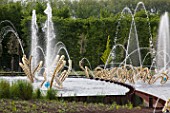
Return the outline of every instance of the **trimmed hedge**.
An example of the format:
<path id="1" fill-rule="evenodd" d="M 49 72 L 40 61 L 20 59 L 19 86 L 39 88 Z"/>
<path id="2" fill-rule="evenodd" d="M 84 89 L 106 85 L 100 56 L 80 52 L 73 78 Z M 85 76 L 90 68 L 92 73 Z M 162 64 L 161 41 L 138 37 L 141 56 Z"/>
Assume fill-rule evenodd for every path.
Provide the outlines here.
<path id="1" fill-rule="evenodd" d="M 87 18 L 71 18 L 71 8 L 75 8 L 71 7 L 66 3 L 69 6 L 61 7 L 65 4 L 52 4 L 53 12 L 53 19 L 54 25 L 56 32 L 56 41 L 62 41 L 65 45 L 69 52 L 70 56 L 73 61 L 73 67 L 75 70 L 79 70 L 78 62 L 81 58 L 86 57 L 90 62 L 94 69 L 97 65 L 104 64 L 101 59 L 102 55 L 106 49 L 107 37 L 110 36 L 110 48 L 112 48 L 120 16 L 120 13 L 113 13 L 102 8 L 99 12 L 99 16 L 87 16 Z M 39 32 L 38 34 L 41 39 L 40 44 L 44 45 L 45 36 L 42 30 L 43 25 L 46 19 L 46 15 L 44 14 L 44 10 L 46 7 L 46 2 L 42 3 L 38 2 L 34 3 L 31 2 L 26 5 L 20 6 L 22 5 L 19 2 L 6 4 L 1 5 L 0 10 L 0 21 L 5 20 L 9 20 L 13 23 L 16 28 L 19 35 L 23 42 L 25 53 L 28 55 L 30 51 L 31 23 L 31 15 L 33 7 L 36 11 L 37 15 L 37 20 L 39 27 Z M 148 22 L 146 16 L 142 11 L 138 11 L 135 18 L 136 26 L 140 44 L 141 47 L 149 47 L 149 36 L 150 36 L 148 28 Z M 127 39 L 129 34 L 131 22 L 131 18 L 129 15 L 125 15 L 125 17 L 120 22 L 120 26 L 118 29 L 118 43 L 123 44 L 125 47 L 127 44 Z M 154 15 L 149 15 L 149 19 L 151 27 L 151 34 L 153 37 L 156 46 L 156 42 L 157 32 L 159 21 L 159 14 L 152 14 Z M 6 67 L 10 68 L 10 64 L 11 60 L 11 55 L 6 51 L 5 46 L 8 41 L 7 40 L 4 42 L 2 42 L 4 48 L 3 59 L 0 65 L 6 65 Z M 117 55 L 116 61 L 122 61 L 124 58 L 124 53 L 122 50 L 118 50 Z M 146 60 L 145 65 L 150 65 L 150 56 Z M 142 52 L 142 59 L 147 51 Z M 55 7 L 59 5 L 59 9 Z M 21 57 L 23 56 L 18 56 Z"/>
<path id="2" fill-rule="evenodd" d="M 131 18 L 128 16 L 124 18 L 120 21 L 120 27 L 116 31 L 116 28 L 118 24 L 119 15 L 118 15 L 113 18 L 104 18 L 100 19 L 96 18 L 80 19 L 74 19 L 70 18 L 62 19 L 57 17 L 53 17 L 54 27 L 55 25 L 56 36 L 56 40 L 58 41 L 62 41 L 65 45 L 73 62 L 73 68 L 77 70 L 79 70 L 79 68 L 78 63 L 81 58 L 86 57 L 90 62 L 92 66 L 94 69 L 97 65 L 104 64 L 101 59 L 102 54 L 103 54 L 106 49 L 107 39 L 109 35 L 110 37 L 110 47 L 111 49 L 113 45 L 116 32 L 117 31 L 118 32 L 118 36 L 117 34 L 118 39 L 117 43 L 123 44 L 126 47 L 131 25 Z M 149 47 L 149 39 L 150 35 L 149 31 L 148 22 L 146 18 L 139 17 L 139 15 L 135 19 L 136 26 L 139 40 L 140 47 Z M 154 42 L 156 39 L 156 30 L 158 26 L 159 19 L 157 15 L 153 16 L 151 16 L 150 20 L 151 30 L 151 34 L 153 37 Z M 23 27 L 26 26 L 30 26 L 30 18 L 32 17 L 28 17 L 24 19 L 23 18 L 22 23 L 24 36 L 27 37 L 29 43 L 30 35 L 30 27 Z M 39 33 L 38 35 L 44 38 L 44 34 L 43 33 L 41 29 L 45 20 L 46 20 L 44 16 L 38 14 Z M 122 50 L 118 50 L 117 55 L 117 61 L 122 61 L 123 58 L 124 60 L 124 53 Z M 148 65 L 152 62 L 150 62 L 150 57 L 149 56 L 143 64 Z M 144 57 L 148 51 L 141 51 L 142 53 L 142 58 L 145 58 Z M 39 42 L 41 43 L 45 42 L 43 38 L 43 42 Z M 29 44 L 28 47 L 30 46 Z"/>

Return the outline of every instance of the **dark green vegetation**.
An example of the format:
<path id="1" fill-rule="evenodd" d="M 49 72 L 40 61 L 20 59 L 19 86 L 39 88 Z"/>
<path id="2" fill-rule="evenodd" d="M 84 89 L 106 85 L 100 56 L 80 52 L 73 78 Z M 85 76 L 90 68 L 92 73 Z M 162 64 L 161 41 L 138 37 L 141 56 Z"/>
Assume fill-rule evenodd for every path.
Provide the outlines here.
<path id="1" fill-rule="evenodd" d="M 53 89 L 50 89 L 47 91 L 46 98 L 50 100 L 55 99 L 56 99 L 56 97 L 57 91 Z"/>
<path id="2" fill-rule="evenodd" d="M 34 98 L 39 99 L 43 98 L 42 97 L 42 95 L 40 89 L 38 89 L 40 88 L 36 89 L 34 95 L 33 93 L 34 97 Z"/>
<path id="3" fill-rule="evenodd" d="M 10 86 L 9 82 L 2 80 L 0 82 L 0 98 L 9 98 L 10 96 Z"/>
<path id="4" fill-rule="evenodd" d="M 16 99 L 22 99 L 27 100 L 32 98 L 33 91 L 33 87 L 32 84 L 26 81 L 18 80 L 17 82 L 13 83 L 11 87 L 10 86 L 10 90 L 11 98 Z"/>
<path id="5" fill-rule="evenodd" d="M 151 109 L 140 107 L 136 107 L 134 108 L 129 104 L 122 106 L 118 105 L 114 103 L 110 105 L 99 103 L 88 103 L 76 102 L 72 102 L 52 100 L 28 100 L 30 101 L 19 100 L 1 99 L 0 101 L 1 105 L 0 108 L 0 112 L 7 113 L 11 112 L 14 113 L 53 113 L 149 113 L 153 112 L 153 109 Z"/>
<path id="6" fill-rule="evenodd" d="M 28 100 L 32 98 L 33 98 L 33 89 L 32 84 L 26 81 L 18 80 L 19 81 L 12 83 L 10 86 L 10 83 L 8 81 L 2 80 L 0 82 L 0 99 L 4 98 L 19 99 Z M 35 91 L 35 94 L 34 94 L 36 98 L 39 98 L 40 96 L 40 94 L 36 93 L 39 91 Z"/>
<path id="7" fill-rule="evenodd" d="M 57 37 L 57 41 L 62 41 L 65 45 L 69 52 L 70 56 L 73 61 L 73 67 L 75 70 L 79 70 L 78 61 L 84 57 L 88 58 L 91 63 L 93 68 L 100 64 L 104 64 L 107 54 L 104 60 L 100 60 L 105 50 L 110 50 L 114 43 L 114 39 L 116 35 L 116 30 L 119 20 L 121 11 L 125 6 L 129 6 L 133 12 L 139 0 L 103 0 L 99 1 L 95 0 L 83 0 L 71 2 L 68 0 L 54 0 L 56 1 L 51 3 L 53 11 L 53 20 Z M 20 2 L 14 3 L 6 3 L 6 0 L 0 0 L 0 21 L 5 20 L 9 20 L 13 23 L 16 28 L 17 32 L 23 43 L 25 52 L 28 55 L 30 51 L 31 28 L 31 21 L 32 9 L 36 10 L 37 17 L 37 21 L 39 26 L 39 31 L 38 35 L 40 38 L 40 44 L 44 46 L 44 34 L 42 28 L 45 22 L 46 18 L 44 11 L 46 7 L 46 2 L 30 2 L 21 4 Z M 13 70 L 18 71 L 19 69 L 18 64 L 19 60 L 22 56 L 21 51 L 18 47 L 16 42 L 10 41 L 12 36 L 14 35 L 8 34 L 2 42 L 2 49 L 0 46 L 0 65 L 2 70 L 8 71 Z M 148 11 L 151 28 L 151 32 L 153 37 L 154 43 L 156 46 L 156 40 L 159 21 L 159 17 L 165 10 L 168 11 L 170 6 L 170 0 L 142 0 L 145 4 Z M 140 6 L 135 17 L 139 40 L 140 47 L 149 47 L 149 37 L 150 37 L 147 18 L 146 19 L 146 15 Z M 120 19 L 120 26 L 118 29 L 118 39 L 117 43 L 122 43 L 125 47 L 127 44 L 127 39 L 129 34 L 131 22 L 131 17 L 129 14 L 125 14 L 124 18 Z M 118 51 L 118 54 L 116 60 L 121 62 L 125 53 L 122 51 Z M 149 56 L 144 64 L 150 65 L 150 58 Z M 110 37 L 110 42 L 108 46 L 106 46 L 108 37 Z M 142 52 L 142 59 L 147 51 Z M 1 28 L 7 24 L 7 23 L 0 26 L 0 30 L 2 30 Z M 12 67 L 12 62 L 16 65 Z M 11 60 L 13 56 L 14 60 Z M 3 52 L 1 51 L 3 48 Z"/>
<path id="8" fill-rule="evenodd" d="M 37 90 L 33 91 L 33 87 L 31 83 L 25 80 L 19 80 L 15 82 L 13 82 L 10 86 L 10 83 L 9 82 L 5 80 L 1 80 L 0 83 L 0 99 L 6 98 L 7 99 L 13 99 L 17 100 L 20 99 L 24 100 L 37 99 L 41 99 L 45 98 L 50 100 L 55 99 L 57 99 L 56 95 L 57 93 L 57 91 L 52 89 L 47 90 L 47 93 L 44 97 L 42 94 L 40 90 L 41 89 L 35 89 Z"/>

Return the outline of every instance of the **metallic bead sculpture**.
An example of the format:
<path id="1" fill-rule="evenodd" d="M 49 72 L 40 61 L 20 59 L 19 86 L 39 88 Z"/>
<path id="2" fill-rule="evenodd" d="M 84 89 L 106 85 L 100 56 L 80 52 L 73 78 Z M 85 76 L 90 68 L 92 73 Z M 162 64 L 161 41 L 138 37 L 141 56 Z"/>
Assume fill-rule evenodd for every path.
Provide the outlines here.
<path id="1" fill-rule="evenodd" d="M 33 71 L 32 70 L 31 68 L 32 64 L 31 66 L 32 57 L 31 55 L 29 59 L 26 58 L 26 55 L 23 55 L 22 60 L 23 63 L 20 62 L 19 64 L 21 68 L 22 68 L 24 72 L 27 76 L 29 80 L 33 83 L 35 79 L 39 79 L 35 77 L 35 73 L 41 69 L 43 63 L 41 60 L 39 63 Z"/>
<path id="2" fill-rule="evenodd" d="M 163 109 L 162 110 L 163 113 L 169 113 L 170 111 L 170 99 L 168 99 L 165 104 Z"/>
<path id="3" fill-rule="evenodd" d="M 49 74 L 47 77 L 47 72 L 45 70 L 43 74 L 44 79 L 41 84 L 41 88 L 46 81 L 48 82 L 44 85 L 50 88 L 52 88 L 54 82 L 55 82 L 55 86 L 58 88 L 63 88 L 63 85 L 62 84 L 64 81 L 68 76 L 72 69 L 72 61 L 70 60 L 68 60 L 69 65 L 68 70 L 66 70 L 62 71 L 62 70 L 64 67 L 66 63 L 65 59 L 64 61 L 65 56 L 63 54 L 61 57 L 58 55 L 57 54 L 55 61 L 54 59 L 54 64 L 53 63 L 52 66 L 55 65 L 53 66 L 55 67 L 53 72 L 48 73 Z M 40 62 L 34 70 L 33 72 L 31 69 L 31 64 L 32 56 L 28 59 L 27 60 L 26 55 L 23 55 L 22 62 L 24 63 L 19 63 L 19 64 L 23 70 L 25 74 L 26 74 L 29 80 L 33 83 L 36 78 L 37 80 L 39 79 L 35 77 L 35 72 L 39 71 L 41 68 L 43 63 L 41 60 Z"/>
<path id="4" fill-rule="evenodd" d="M 125 65 L 118 67 L 114 67 L 110 69 L 104 69 L 100 67 L 96 67 L 93 71 L 88 68 L 87 66 L 83 66 L 82 60 L 80 60 L 79 63 L 80 68 L 85 72 L 85 76 L 88 78 L 90 77 L 102 79 L 109 80 L 118 81 L 124 83 L 127 81 L 134 84 L 136 80 L 142 80 L 144 83 L 153 84 L 160 79 L 160 83 L 163 84 L 164 84 L 169 80 L 168 73 L 166 72 L 162 72 L 156 73 L 156 71 L 154 70 L 150 70 L 149 68 L 145 67 L 135 67 L 131 65 Z"/>
<path id="5" fill-rule="evenodd" d="M 48 81 L 50 85 L 49 89 L 50 88 L 52 88 L 54 81 L 55 83 L 55 85 L 56 87 L 61 89 L 62 87 L 63 89 L 63 85 L 62 84 L 64 81 L 68 76 L 72 69 L 72 61 L 70 60 L 68 60 L 69 65 L 68 70 L 66 70 L 62 71 L 62 70 L 64 67 L 66 63 L 65 59 L 64 61 L 65 56 L 63 54 L 61 57 L 58 55 L 57 55 L 55 60 L 54 63 L 55 65 L 56 63 L 55 67 L 54 72 L 53 70 L 51 77 L 50 75 L 50 80 L 48 77 L 45 71 L 43 75 L 44 76 L 44 80 L 41 85 L 41 86 L 46 82 L 44 81 Z M 61 75 L 60 73 L 61 71 Z"/>

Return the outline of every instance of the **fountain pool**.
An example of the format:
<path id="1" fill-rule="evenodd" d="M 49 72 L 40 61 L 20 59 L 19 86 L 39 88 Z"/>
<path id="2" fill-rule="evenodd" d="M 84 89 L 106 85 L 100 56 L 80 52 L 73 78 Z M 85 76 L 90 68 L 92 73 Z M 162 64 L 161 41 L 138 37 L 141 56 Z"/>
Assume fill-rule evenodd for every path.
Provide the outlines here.
<path id="1" fill-rule="evenodd" d="M 127 88 L 113 83 L 102 81 L 100 81 L 83 78 L 72 78 L 68 77 L 70 78 L 66 78 L 65 82 L 63 84 L 64 87 L 62 89 L 58 89 L 58 91 L 57 96 L 61 97 L 76 96 L 95 96 L 114 95 L 126 95 L 126 93 L 130 90 Z M 8 77 L 3 76 L 1 77 L 0 77 L 2 80 L 6 80 L 10 82 L 10 83 L 14 82 L 18 80 L 28 80 L 26 76 Z M 38 82 L 33 83 L 33 88 L 36 89 L 40 87 L 41 82 L 36 81 Z M 47 91 L 47 88 L 45 87 L 43 87 L 39 89 L 43 92 Z M 41 79 L 43 80 L 43 76 Z"/>

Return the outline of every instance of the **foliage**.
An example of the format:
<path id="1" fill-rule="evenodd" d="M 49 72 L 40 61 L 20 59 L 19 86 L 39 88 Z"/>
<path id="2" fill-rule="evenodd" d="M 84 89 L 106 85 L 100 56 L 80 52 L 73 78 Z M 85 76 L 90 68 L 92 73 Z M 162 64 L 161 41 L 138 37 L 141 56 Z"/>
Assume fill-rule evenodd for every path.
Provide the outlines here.
<path id="1" fill-rule="evenodd" d="M 36 99 L 41 99 L 42 97 L 42 95 L 40 89 L 39 88 L 37 89 L 33 92 L 33 97 Z"/>
<path id="2" fill-rule="evenodd" d="M 113 0 L 102 0 L 98 1 L 94 0 L 83 0 L 75 1 L 63 0 L 65 1 L 57 0 L 51 0 L 51 4 L 53 11 L 53 20 L 56 33 L 56 40 L 63 42 L 68 50 L 70 57 L 73 61 L 73 67 L 75 70 L 79 70 L 79 67 L 78 63 L 81 58 L 86 57 L 90 62 L 93 68 L 103 63 L 104 62 L 100 59 L 102 55 L 106 48 L 107 36 L 110 36 L 110 45 L 108 49 L 114 45 L 114 40 L 116 36 L 118 38 L 117 43 L 122 45 L 126 47 L 129 35 L 132 18 L 128 15 L 124 15 L 124 16 L 120 21 L 120 12 L 125 6 L 129 6 L 133 11 L 138 1 L 138 0 L 133 1 L 131 0 L 119 0 L 121 1 Z M 0 21 L 5 20 L 10 20 L 15 26 L 24 46 L 25 54 L 29 55 L 30 49 L 31 29 L 31 20 L 32 10 L 35 9 L 37 16 L 37 22 L 39 27 L 39 31 L 38 36 L 42 39 L 38 42 L 43 46 L 45 44 L 44 39 L 44 32 L 42 31 L 45 21 L 47 17 L 44 13 L 46 6 L 46 2 L 39 1 L 35 2 L 29 2 L 22 6 L 20 2 L 5 4 L 7 3 L 0 4 Z M 135 17 L 135 21 L 139 39 L 140 47 L 149 47 L 148 43 L 150 35 L 148 31 L 148 23 L 145 12 L 141 9 L 144 9 L 140 6 Z M 152 37 L 153 35 L 154 45 L 156 45 L 156 41 L 159 17 L 162 12 L 164 7 L 161 7 L 159 13 L 155 12 L 149 13 L 152 11 L 148 10 L 148 11 L 151 28 L 151 33 Z M 147 8 L 151 8 L 152 4 L 156 11 L 160 5 L 156 3 L 164 4 L 170 2 L 166 0 L 161 1 L 155 0 L 151 1 L 143 0 Z M 6 65 L 6 67 L 10 67 L 11 57 L 12 55 L 6 52 L 9 50 L 5 49 L 2 54 L 3 60 L 1 66 Z M 122 48 L 118 48 L 116 52 L 116 57 L 115 59 L 118 63 L 124 59 L 125 53 Z M 150 64 L 150 55 L 146 59 L 145 64 Z M 3 42 L 3 47 L 6 47 L 6 43 L 10 41 L 8 39 Z M 142 58 L 144 58 L 144 55 L 149 51 L 142 51 Z M 84 35 L 84 39 L 79 37 Z M 85 43 L 84 47 L 81 45 Z M 79 43 L 83 40 L 82 44 Z M 118 31 L 117 36 L 115 35 Z M 65 54 L 64 52 L 61 54 Z M 168 4 L 165 5 L 168 6 Z M 22 54 L 19 55 L 22 56 Z"/>
<path id="3" fill-rule="evenodd" d="M 134 108 L 132 103 L 128 101 L 128 103 L 122 106 L 119 105 L 115 102 L 114 102 L 109 106 L 109 110 L 111 110 L 118 109 L 116 110 L 121 109 L 123 109 L 121 108 L 126 109 L 133 110 L 131 109 L 135 109 Z M 138 107 L 138 109 L 139 109 L 139 108 Z"/>
<path id="4" fill-rule="evenodd" d="M 70 16 L 70 12 L 68 7 L 63 7 L 59 9 L 54 9 L 53 12 L 53 16 L 57 16 L 57 17 L 65 19 L 65 18 L 69 18 Z"/>
<path id="5" fill-rule="evenodd" d="M 56 99 L 57 91 L 53 89 L 49 89 L 47 90 L 46 99 L 53 100 L 51 99 Z"/>
<path id="6" fill-rule="evenodd" d="M 101 59 L 105 64 L 111 51 L 110 46 L 110 36 L 108 36 L 106 47 L 106 49 L 103 54 L 101 58 Z"/>
<path id="7" fill-rule="evenodd" d="M 33 90 L 32 84 L 27 81 L 19 80 L 18 81 L 13 83 L 10 89 L 10 92 L 11 98 L 15 99 L 19 99 L 28 100 L 32 98 Z"/>
<path id="8" fill-rule="evenodd" d="M 10 96 L 10 83 L 8 81 L 4 80 L 0 80 L 0 98 L 9 98 Z"/>
<path id="9" fill-rule="evenodd" d="M 126 107 L 131 110 L 132 108 L 133 110 L 133 104 L 130 102 L 129 101 L 127 105 L 126 103 Z"/>
<path id="10" fill-rule="evenodd" d="M 58 1 L 53 1 L 53 4 L 55 4 L 55 7 L 61 8 L 65 6 L 69 7 L 71 15 L 72 16 L 78 18 L 83 18 L 83 19 L 91 17 L 95 17 L 99 18 L 103 15 L 100 14 L 107 14 L 106 17 L 111 16 L 111 14 L 116 14 L 122 11 L 123 8 L 127 6 L 128 7 L 133 11 L 134 11 L 138 2 L 141 2 L 141 0 L 118 0 L 120 1 L 114 0 L 78 0 L 80 1 L 74 0 L 76 1 L 71 2 L 71 0 L 56 0 Z M 148 12 L 155 14 L 159 13 L 161 14 L 165 12 L 166 11 L 170 12 L 170 11 L 168 7 L 170 7 L 170 1 L 168 0 L 142 0 L 144 3 Z M 143 5 L 139 5 L 139 8 L 136 10 L 139 11 L 144 8 L 141 6 Z M 162 7 L 163 6 L 165 7 Z"/>
<path id="11" fill-rule="evenodd" d="M 82 57 L 86 57 L 91 63 L 93 68 L 100 64 L 104 63 L 102 62 L 101 62 L 100 58 L 105 49 L 107 41 L 106 37 L 109 36 L 113 38 L 110 38 L 110 45 L 108 49 L 112 47 L 115 36 L 117 23 L 119 18 L 118 14 L 115 16 L 111 18 L 104 18 L 96 19 L 98 18 L 78 19 L 66 18 L 66 19 L 55 17 L 53 17 L 53 20 L 56 32 L 56 37 L 58 41 L 62 41 L 65 45 L 68 50 L 70 56 L 73 61 L 73 68 L 77 70 L 78 68 L 79 70 L 78 62 Z M 148 24 L 147 19 L 139 14 L 138 14 L 135 20 L 138 32 L 138 35 L 141 47 L 149 47 L 149 39 L 150 35 L 148 31 Z M 126 47 L 129 34 L 130 30 L 131 20 L 132 19 L 128 16 L 120 21 L 120 26 L 118 30 L 118 38 L 117 42 L 118 44 L 122 44 Z M 121 61 L 123 60 L 125 55 L 123 51 L 118 49 L 117 52 L 116 61 Z M 30 17 L 29 17 L 22 19 L 22 26 L 26 26 L 30 25 Z M 24 34 L 24 36 L 30 39 L 30 32 L 29 28 L 23 27 L 24 29 L 22 30 Z M 154 19 L 151 23 L 151 31 L 152 29 L 153 31 L 153 27 L 157 29 L 158 25 L 157 25 L 159 20 Z M 45 18 L 42 15 L 37 17 L 38 19 L 38 23 L 41 23 L 39 27 L 45 22 Z M 82 49 L 82 47 L 80 43 L 83 39 L 79 37 L 83 34 L 85 38 L 83 44 L 85 44 Z M 149 56 L 147 60 L 145 63 L 150 63 L 150 61 Z M 83 49 L 83 54 L 79 51 Z M 143 55 L 142 58 L 144 57 L 144 53 L 142 51 Z M 150 32 L 153 33 L 152 31 Z M 43 36 L 42 34 L 41 37 Z"/>
<path id="12" fill-rule="evenodd" d="M 58 113 L 62 112 L 67 113 L 88 113 L 96 113 L 94 112 L 101 113 L 122 113 L 137 113 L 135 112 L 142 113 L 151 113 L 153 112 L 153 108 L 139 107 L 137 107 L 130 109 L 126 107 L 122 106 L 116 104 L 114 105 L 99 103 L 94 103 L 76 102 L 61 101 L 51 100 L 34 100 L 28 101 L 20 100 L 2 99 L 0 99 L 1 106 L 0 107 L 0 112 L 7 113 L 13 112 L 22 113 L 27 113 L 25 112 L 34 113 L 43 113 L 47 112 L 54 113 Z M 159 112 L 161 110 L 156 110 L 156 112 Z M 118 109 L 119 108 L 120 109 L 116 110 L 116 105 Z"/>

